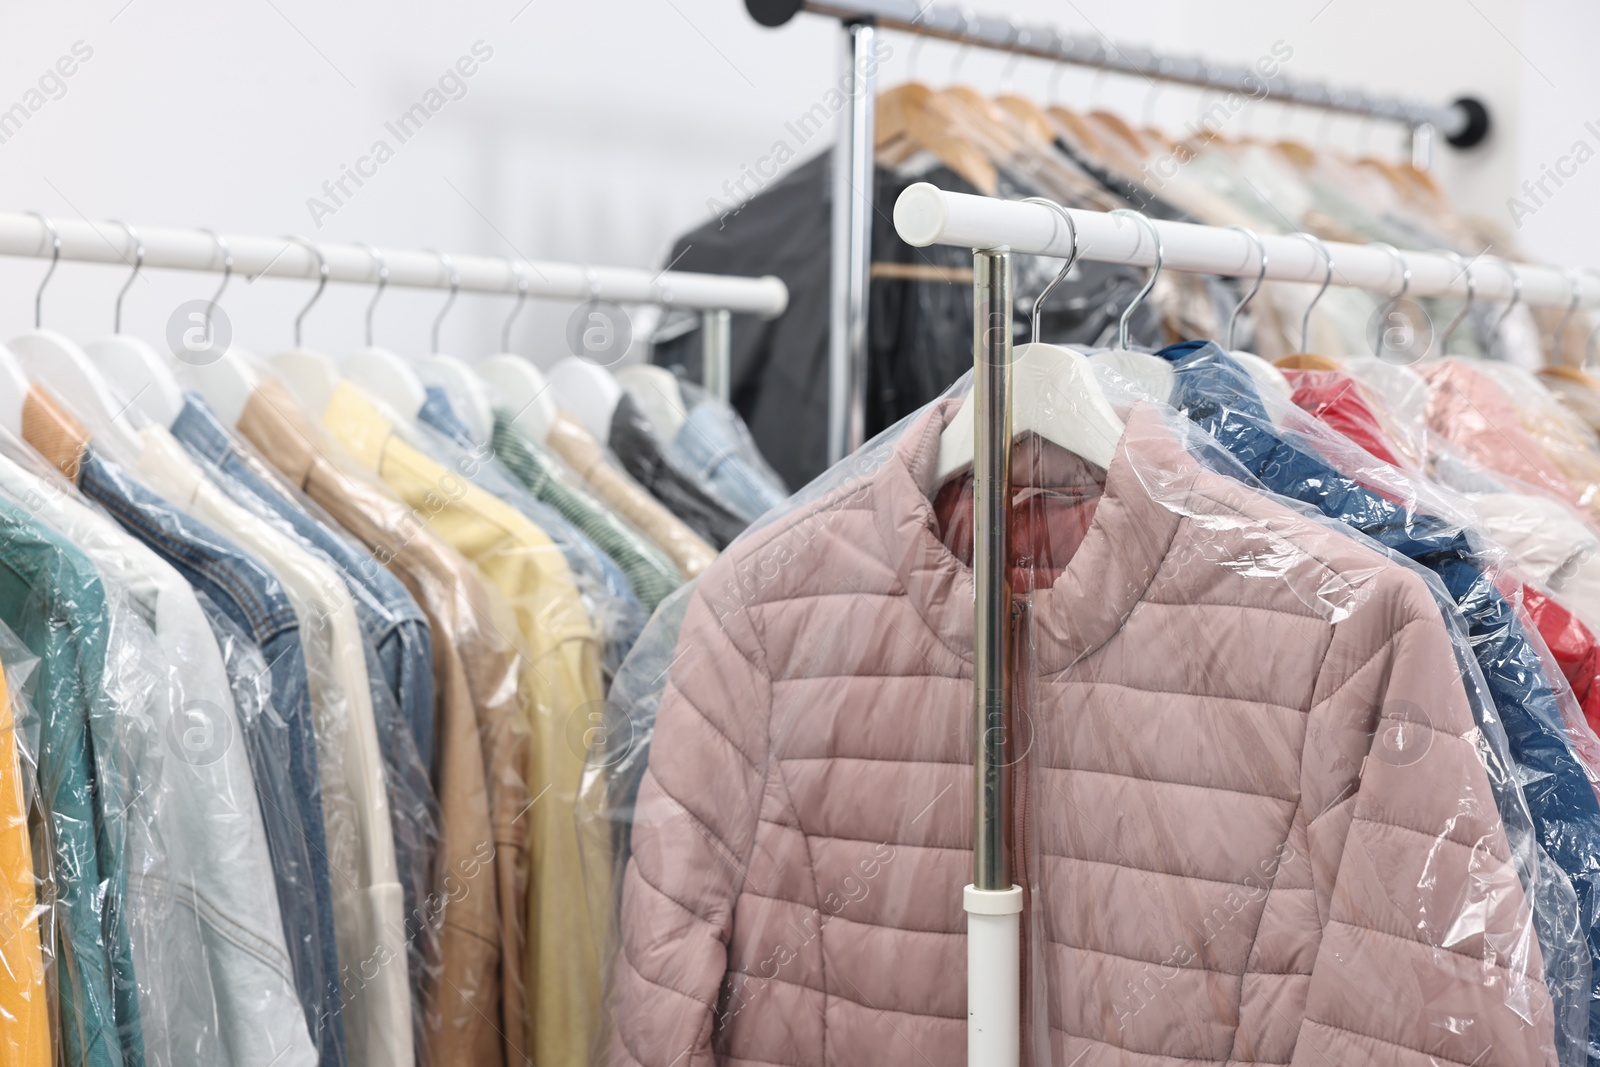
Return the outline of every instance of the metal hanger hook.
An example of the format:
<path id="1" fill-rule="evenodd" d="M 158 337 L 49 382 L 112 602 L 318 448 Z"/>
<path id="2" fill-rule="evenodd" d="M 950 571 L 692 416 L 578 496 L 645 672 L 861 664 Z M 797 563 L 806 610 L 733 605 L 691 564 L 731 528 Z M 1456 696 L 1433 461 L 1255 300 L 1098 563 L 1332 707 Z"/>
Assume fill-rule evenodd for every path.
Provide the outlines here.
<path id="1" fill-rule="evenodd" d="M 1440 338 L 1440 356 L 1447 356 L 1449 342 L 1455 331 L 1468 315 L 1475 302 L 1476 284 L 1471 265 L 1457 252 L 1446 250 L 1441 253 L 1448 257 L 1458 266 L 1460 273 L 1466 277 L 1467 296 L 1460 310 L 1447 326 Z"/>
<path id="2" fill-rule="evenodd" d="M 460 286 L 460 275 L 451 257 L 444 253 L 434 250 L 428 250 L 439 259 L 442 266 L 446 269 L 449 287 L 449 296 L 433 322 L 431 334 L 431 353 L 436 354 L 440 352 L 439 337 L 441 325 L 456 299 Z"/>
<path id="3" fill-rule="evenodd" d="M 1514 309 L 1522 301 L 1523 281 L 1519 271 L 1509 261 L 1501 260 L 1502 265 L 1512 280 L 1513 288 L 1513 293 L 1512 297 L 1501 314 L 1490 328 L 1488 334 L 1491 345 L 1497 338 L 1500 330 Z"/>
<path id="4" fill-rule="evenodd" d="M 315 243 L 304 237 L 291 235 L 287 240 L 301 244 L 309 250 L 317 262 L 319 282 L 311 298 L 296 316 L 294 322 L 294 343 L 297 348 L 301 346 L 303 319 L 321 297 L 329 280 L 330 270 L 323 252 Z"/>
<path id="5" fill-rule="evenodd" d="M 1037 204 L 1047 207 L 1056 212 L 1066 222 L 1071 241 L 1071 249 L 1066 261 L 1056 276 L 1044 289 L 1035 300 L 1031 316 L 1032 334 L 1031 339 L 1034 344 L 1040 341 L 1040 322 L 1042 307 L 1049 294 L 1063 282 L 1075 264 L 1079 255 L 1078 236 L 1075 223 L 1070 214 L 1062 205 L 1042 197 L 1029 197 L 1020 202 Z"/>
<path id="6" fill-rule="evenodd" d="M 141 239 L 134 227 L 119 220 L 109 220 L 123 229 L 134 249 L 134 264 L 132 272 L 118 294 L 114 307 L 114 334 L 121 333 L 120 324 L 123 299 L 140 273 L 145 257 L 145 248 Z"/>
<path id="7" fill-rule="evenodd" d="M 1412 271 L 1400 251 L 1391 244 L 1384 242 L 1375 242 L 1373 246 L 1383 250 L 1392 256 L 1400 266 L 1402 279 L 1400 290 L 1389 296 L 1379 313 L 1375 330 L 1374 355 L 1381 357 L 1384 346 L 1382 324 L 1408 293 L 1412 278 Z"/>
<path id="8" fill-rule="evenodd" d="M 234 267 L 234 258 L 225 239 L 209 228 L 202 228 L 198 231 L 209 236 L 222 254 L 223 270 L 223 278 L 217 290 L 208 302 L 206 314 L 206 335 L 208 342 L 213 335 L 213 321 L 220 300 L 230 282 Z"/>
<path id="9" fill-rule="evenodd" d="M 374 329 L 373 323 L 375 309 L 389 282 L 390 271 L 385 258 L 376 247 L 370 244 L 361 245 L 368 253 L 377 269 L 377 281 L 375 291 L 365 311 L 365 344 L 369 347 L 373 347 Z"/>
<path id="10" fill-rule="evenodd" d="M 510 353 L 510 337 L 513 324 L 527 300 L 529 284 L 521 265 L 517 260 L 510 260 L 509 265 L 515 277 L 517 285 L 517 299 L 512 310 L 503 324 L 501 336 L 501 352 Z"/>
<path id="11" fill-rule="evenodd" d="M 1164 249 L 1159 231 L 1153 222 L 1140 212 L 1130 209 L 1116 209 L 1109 213 L 1114 216 L 1128 216 L 1138 221 L 1149 234 L 1154 244 L 1155 258 L 1154 267 L 1144 285 L 1120 317 L 1117 350 L 1128 350 L 1129 329 L 1132 316 L 1152 290 L 1163 268 L 1164 260 Z"/>
<path id="12" fill-rule="evenodd" d="M 1322 255 L 1325 263 L 1325 274 L 1323 282 L 1305 309 L 1302 320 L 1301 341 L 1300 348 L 1302 352 L 1308 351 L 1309 323 L 1312 312 L 1330 286 L 1334 271 L 1334 261 L 1330 250 L 1322 239 L 1311 233 L 1299 232 L 1294 235 L 1304 240 Z"/>
<path id="13" fill-rule="evenodd" d="M 59 262 L 61 251 L 61 240 L 59 234 L 51 220 L 37 211 L 27 212 L 38 218 L 51 242 L 52 253 L 50 266 L 41 282 L 35 298 L 35 329 L 42 328 L 42 299 L 43 293 Z"/>
<path id="14" fill-rule="evenodd" d="M 1229 352 L 1234 349 L 1235 330 L 1238 317 L 1242 311 L 1256 296 L 1262 287 L 1268 268 L 1268 258 L 1264 243 L 1258 234 L 1246 226 L 1240 225 L 1233 225 L 1227 228 L 1243 233 L 1255 247 L 1259 258 L 1258 274 L 1252 287 L 1233 309 L 1229 317 L 1226 348 Z"/>
<path id="15" fill-rule="evenodd" d="M 1552 356 L 1555 363 L 1559 364 L 1564 336 L 1570 322 L 1577 310 L 1582 298 L 1582 273 L 1575 269 L 1566 272 L 1571 296 L 1569 305 L 1554 334 Z"/>

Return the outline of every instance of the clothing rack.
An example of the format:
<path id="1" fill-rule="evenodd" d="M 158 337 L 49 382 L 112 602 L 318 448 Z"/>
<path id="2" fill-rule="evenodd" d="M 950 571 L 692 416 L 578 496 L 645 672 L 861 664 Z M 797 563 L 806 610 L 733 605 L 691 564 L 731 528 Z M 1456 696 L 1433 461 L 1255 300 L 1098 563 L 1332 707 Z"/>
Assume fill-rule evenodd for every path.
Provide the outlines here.
<path id="1" fill-rule="evenodd" d="M 865 442 L 866 320 L 870 281 L 870 246 L 873 211 L 873 104 L 877 63 L 873 49 L 878 30 L 887 29 L 1055 62 L 1257 97 L 1266 84 L 1270 97 L 1281 102 L 1401 123 L 1410 128 L 1412 162 L 1421 168 L 1429 165 L 1434 138 L 1441 133 L 1453 147 L 1466 148 L 1482 143 L 1490 128 L 1489 110 L 1478 100 L 1467 96 L 1443 106 L 1274 76 L 1265 80 L 1249 68 L 1208 62 L 1203 59 L 1160 55 L 1139 47 L 1121 47 L 1095 36 L 1064 34 L 1050 27 L 1022 26 L 1011 19 L 977 15 L 968 9 L 916 0 L 746 0 L 747 11 L 762 26 L 779 27 L 804 11 L 839 19 L 844 30 L 839 87 L 849 86 L 849 105 L 840 111 L 834 163 L 832 281 L 830 322 L 828 458 L 835 463 Z"/>
<path id="2" fill-rule="evenodd" d="M 379 283 L 380 262 L 387 268 L 386 285 L 419 289 L 462 291 L 551 299 L 593 300 L 697 309 L 703 313 L 705 356 L 704 385 L 715 397 L 727 401 L 730 376 L 729 315 L 735 311 L 771 319 L 783 313 L 788 301 L 787 286 L 777 277 L 752 278 L 609 267 L 409 250 L 374 250 L 358 245 L 313 243 L 303 238 L 224 235 L 220 240 L 208 231 L 141 227 L 131 231 L 122 222 L 54 221 L 48 224 L 37 214 L 0 213 L 0 255 L 128 265 L 169 269 L 318 280 L 325 266 L 328 281 L 373 285 Z"/>
<path id="3" fill-rule="evenodd" d="M 1053 208 L 944 191 L 920 182 L 902 192 L 893 210 L 897 232 L 912 246 L 947 245 L 974 249 L 974 404 L 975 766 L 975 875 L 963 893 L 968 923 L 969 1064 L 975 1067 L 1017 1067 L 1020 1051 L 1019 930 L 1022 906 L 1021 889 L 1014 885 L 1005 834 L 1009 790 L 1007 740 L 1011 724 L 1011 617 L 1009 504 L 1011 500 L 1012 256 L 1021 253 L 1084 259 L 1191 273 L 1256 277 L 1263 253 L 1240 231 L 1185 223 L 1132 219 L 1093 211 L 1070 210 L 1071 232 Z M 1591 274 L 1494 263 L 1468 264 L 1441 255 L 1327 242 L 1327 259 L 1310 241 L 1291 236 L 1265 236 L 1266 278 L 1324 286 L 1330 284 L 1380 291 L 1388 295 L 1455 295 L 1575 309 L 1600 306 L 1600 286 L 1582 284 Z"/>

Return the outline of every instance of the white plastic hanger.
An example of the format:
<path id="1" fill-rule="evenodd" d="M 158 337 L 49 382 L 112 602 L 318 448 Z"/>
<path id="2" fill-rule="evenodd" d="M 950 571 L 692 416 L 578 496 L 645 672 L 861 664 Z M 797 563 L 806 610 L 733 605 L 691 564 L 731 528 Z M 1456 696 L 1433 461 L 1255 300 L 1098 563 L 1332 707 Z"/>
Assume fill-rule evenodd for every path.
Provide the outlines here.
<path id="1" fill-rule="evenodd" d="M 509 411 L 518 427 L 542 443 L 560 412 L 554 394 L 544 375 L 530 362 L 510 352 L 510 337 L 512 325 L 526 301 L 529 286 L 520 264 L 514 260 L 510 264 L 518 285 L 518 298 L 502 329 L 501 353 L 479 361 L 473 368 L 475 374 L 485 384 L 492 395 L 492 406 Z"/>
<path id="2" fill-rule="evenodd" d="M 1086 357 L 1074 350 L 1035 342 L 1014 348 L 1012 369 L 1015 385 L 1012 397 L 1028 399 L 1013 410 L 1013 433 L 1018 436 L 1031 432 L 1103 468 L 1109 467 L 1125 427 L 1101 391 Z M 975 445 L 973 399 L 969 393 L 953 420 L 942 432 L 935 478 L 942 482 L 972 465 Z M 1060 272 L 1035 301 L 1032 318 L 1033 336 L 1037 338 L 1040 313 L 1045 298 L 1068 275 L 1078 256 L 1076 225 L 1063 207 L 1041 198 L 1030 198 L 1029 202 L 1041 203 L 1058 212 L 1067 224 L 1072 240 L 1072 252 Z M 1157 265 L 1148 282 L 1123 317 L 1121 337 L 1125 345 L 1128 316 L 1150 290 L 1160 269 L 1162 251 L 1156 234 Z"/>
<path id="3" fill-rule="evenodd" d="M 1261 288 L 1267 271 L 1268 259 L 1264 244 L 1254 231 L 1243 225 L 1234 225 L 1227 228 L 1243 233 L 1256 247 L 1259 259 L 1259 271 L 1253 286 L 1232 310 L 1228 323 L 1226 349 L 1235 360 L 1240 363 L 1253 380 L 1258 389 L 1268 389 L 1287 397 L 1293 392 L 1286 377 L 1280 370 L 1257 354 L 1235 349 L 1235 333 L 1238 316 L 1257 294 Z"/>
<path id="4" fill-rule="evenodd" d="M 122 299 L 140 273 L 145 256 L 145 248 L 136 230 L 126 222 L 116 222 L 124 229 L 128 239 L 134 246 L 134 270 L 117 298 L 113 334 L 87 344 L 85 351 L 124 403 L 134 406 L 154 422 L 164 427 L 171 427 L 183 405 L 181 388 L 167 361 L 148 343 L 120 332 L 120 312 Z M 209 335 L 210 324 L 207 320 L 206 327 Z"/>
<path id="5" fill-rule="evenodd" d="M 332 359 L 318 352 L 301 347 L 302 323 L 305 316 L 318 300 L 326 287 L 329 271 L 325 258 L 315 244 L 303 238 L 291 238 L 306 245 L 317 259 L 319 271 L 319 283 L 312 297 L 295 318 L 294 329 L 294 347 L 271 357 L 268 363 L 273 374 L 284 382 L 313 416 L 319 420 L 326 410 L 334 392 L 344 380 Z"/>
<path id="6" fill-rule="evenodd" d="M 686 406 L 677 376 L 665 368 L 649 364 L 637 364 L 618 370 L 615 377 L 632 398 L 643 410 L 657 430 L 669 439 L 674 438 L 686 419 Z"/>
<path id="7" fill-rule="evenodd" d="M 254 367 L 257 359 L 241 347 L 232 344 L 222 349 L 211 335 L 211 324 L 207 323 L 208 348 L 205 352 L 206 360 L 184 363 L 177 368 L 180 382 L 200 392 L 218 417 L 227 425 L 236 425 L 247 402 L 259 383 L 259 377 Z M 226 241 L 216 233 L 206 230 L 216 243 L 223 257 L 223 280 L 210 302 L 212 315 L 231 278 L 234 261 Z"/>
<path id="8" fill-rule="evenodd" d="M 624 390 L 610 371 L 577 357 L 568 357 L 553 365 L 548 377 L 558 405 L 576 416 L 597 440 L 603 443 L 608 440 L 612 416 Z"/>
<path id="9" fill-rule="evenodd" d="M 82 348 L 65 336 L 55 331 L 37 328 L 39 303 L 36 298 L 36 329 L 13 340 L 9 347 L 17 355 L 22 371 L 32 380 L 41 382 L 66 403 L 69 409 L 88 422 L 91 432 L 114 453 L 125 458 L 137 457 L 141 451 L 137 436 L 137 427 L 129 420 L 127 407 L 116 400 L 109 385 Z M 53 242 L 52 266 L 45 279 L 49 280 L 59 257 L 60 241 L 52 223 L 40 216 Z"/>
<path id="10" fill-rule="evenodd" d="M 488 441 L 493 429 L 493 409 L 488 390 L 482 379 L 478 377 L 463 360 L 437 353 L 437 324 L 436 320 L 435 331 L 435 352 L 416 362 L 416 373 L 424 384 L 443 388 L 450 399 L 452 407 L 476 441 Z M 452 286 L 459 286 L 459 278 L 451 262 Z"/>
<path id="11" fill-rule="evenodd" d="M 372 321 L 373 311 L 388 282 L 389 270 L 380 253 L 368 244 L 367 249 L 378 269 L 378 286 L 367 310 L 366 325 L 366 346 L 346 357 L 340 367 L 345 378 L 358 386 L 371 397 L 382 402 L 395 414 L 413 424 L 426 398 L 426 390 L 421 380 L 408 362 L 396 353 L 373 344 Z M 452 287 L 445 311 L 455 299 L 458 278 L 452 266 Z M 434 330 L 435 344 L 437 340 L 437 321 Z"/>

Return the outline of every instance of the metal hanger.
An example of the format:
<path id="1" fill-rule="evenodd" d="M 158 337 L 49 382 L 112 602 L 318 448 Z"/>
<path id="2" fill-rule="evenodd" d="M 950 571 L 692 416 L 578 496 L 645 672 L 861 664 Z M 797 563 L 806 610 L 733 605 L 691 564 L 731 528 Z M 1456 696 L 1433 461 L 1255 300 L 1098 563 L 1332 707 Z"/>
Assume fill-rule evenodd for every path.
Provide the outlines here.
<path id="1" fill-rule="evenodd" d="M 374 247 L 367 244 L 366 249 L 379 273 L 377 287 L 366 313 L 367 345 L 343 359 L 340 366 L 342 374 L 369 395 L 384 402 L 395 416 L 407 422 L 414 422 L 427 398 L 426 388 L 418 374 L 406 360 L 392 351 L 372 343 L 372 322 L 374 309 L 389 281 L 389 269 L 383 255 Z M 437 325 L 433 333 L 437 338 Z"/>
<path id="2" fill-rule="evenodd" d="M 447 269 L 450 286 L 450 297 L 434 323 L 432 340 L 433 352 L 414 363 L 415 374 L 421 383 L 442 388 L 449 400 L 452 410 L 466 427 L 475 442 L 488 441 L 493 429 L 493 408 L 489 393 L 481 378 L 463 361 L 455 357 L 439 354 L 439 330 L 445 314 L 453 303 L 460 286 L 460 276 L 450 256 L 436 252 L 443 266 Z"/>
<path id="3" fill-rule="evenodd" d="M 294 348 L 271 357 L 270 364 L 274 373 L 288 384 L 315 418 L 320 419 L 337 388 L 343 383 L 343 377 L 333 360 L 324 354 L 302 347 L 302 326 L 305 316 L 318 301 L 326 288 L 330 273 L 325 256 L 315 243 L 303 237 L 291 236 L 288 241 L 301 244 L 308 249 L 317 262 L 319 282 L 311 298 L 294 318 Z"/>
<path id="4" fill-rule="evenodd" d="M 259 378 L 252 365 L 253 357 L 246 357 L 237 345 L 230 344 L 220 352 L 213 351 L 214 359 L 206 363 L 188 365 L 180 369 L 182 381 L 199 390 L 218 417 L 228 425 L 236 425 L 247 402 L 259 384 Z M 223 277 L 207 308 L 207 329 L 214 350 L 216 346 L 214 320 L 221 299 L 230 282 L 234 267 L 234 258 L 227 241 L 213 230 L 201 230 L 211 237 L 222 257 Z"/>
<path id="5" fill-rule="evenodd" d="M 288 240 L 304 245 L 312 254 L 317 262 L 319 282 L 312 296 L 296 316 L 294 322 L 294 342 L 297 349 L 302 343 L 302 326 L 304 317 L 320 299 L 328 283 L 330 272 L 325 256 L 315 243 L 303 237 L 291 236 Z"/>
<path id="6" fill-rule="evenodd" d="M 1115 216 L 1128 216 L 1138 221 L 1150 235 L 1155 248 L 1155 262 L 1154 267 L 1144 285 L 1121 315 L 1119 322 L 1117 349 L 1122 350 L 1129 350 L 1129 329 L 1132 316 L 1152 290 L 1163 268 L 1164 262 L 1164 249 L 1159 232 L 1152 221 L 1142 213 L 1132 209 L 1116 209 L 1108 214 Z"/>
<path id="7" fill-rule="evenodd" d="M 1013 396 L 1012 430 L 1015 437 L 1032 433 L 1103 468 L 1109 467 L 1125 427 L 1101 388 L 1088 358 L 1070 348 L 1035 341 L 1013 348 L 1012 372 L 1018 384 Z M 952 420 L 941 432 L 935 478 L 941 482 L 972 465 L 975 450 L 975 413 L 970 392 Z M 1061 205 L 1042 198 L 1031 198 L 1030 202 L 1046 206 L 1067 222 L 1075 253 L 1035 305 L 1035 324 L 1045 294 L 1066 276 L 1077 256 L 1077 231 L 1069 212 Z"/>
<path id="8" fill-rule="evenodd" d="M 161 426 L 170 427 L 183 409 L 182 391 L 172 370 L 173 356 L 164 357 L 149 344 L 120 330 L 121 310 L 124 297 L 141 271 L 146 252 L 142 239 L 135 228 L 123 222 L 115 222 L 123 228 L 134 251 L 134 269 L 118 295 L 114 317 L 114 333 L 84 346 L 84 350 L 125 407 L 137 408 L 147 417 Z M 211 337 L 209 311 L 197 312 L 205 326 L 208 345 Z"/>
<path id="9" fill-rule="evenodd" d="M 1300 348 L 1302 352 L 1308 352 L 1309 322 L 1312 312 L 1329 287 L 1335 270 L 1333 257 L 1325 242 L 1314 234 L 1300 231 L 1294 235 L 1304 240 L 1322 254 L 1325 264 L 1325 275 L 1322 283 L 1303 313 Z"/>
<path id="10" fill-rule="evenodd" d="M 441 325 L 456 300 L 460 285 L 460 275 L 450 256 L 435 250 L 431 250 L 448 272 L 449 294 L 445 303 L 441 308 L 433 323 L 431 337 L 431 352 L 436 354 L 440 351 L 439 334 Z"/>
<path id="11" fill-rule="evenodd" d="M 1228 228 L 1244 234 L 1255 246 L 1259 257 L 1259 269 L 1254 284 L 1248 292 L 1233 308 L 1228 321 L 1226 349 L 1232 352 L 1235 347 L 1235 332 L 1237 319 L 1241 312 L 1255 297 L 1262 287 L 1268 268 L 1268 258 L 1263 241 L 1254 231 L 1244 225 L 1233 225 Z"/>
<path id="12" fill-rule="evenodd" d="M 1522 300 L 1523 280 L 1514 265 L 1507 261 L 1501 260 L 1502 265 L 1512 279 L 1513 287 L 1513 296 L 1501 314 L 1489 329 L 1488 334 L 1489 342 L 1491 346 L 1498 340 L 1499 332 L 1507 319 L 1514 309 Z"/>
<path id="13" fill-rule="evenodd" d="M 1020 202 L 1039 204 L 1047 207 L 1058 213 L 1066 223 L 1071 239 L 1071 249 L 1068 257 L 1056 276 L 1041 292 L 1034 302 L 1031 315 L 1031 342 L 1036 343 L 1040 342 L 1040 319 L 1043 305 L 1049 294 L 1064 281 L 1076 263 L 1079 255 L 1079 243 L 1076 225 L 1069 212 L 1061 205 L 1042 197 L 1029 197 Z"/>
<path id="14" fill-rule="evenodd" d="M 365 312 L 365 344 L 370 348 L 374 343 L 374 330 L 373 323 L 375 309 L 388 284 L 390 273 L 386 260 L 374 245 L 368 244 L 362 245 L 372 259 L 377 269 L 377 283 L 373 296 L 369 302 Z"/>
<path id="15" fill-rule="evenodd" d="M 1569 305 L 1554 334 L 1551 358 L 1552 364 L 1559 364 L 1565 332 L 1582 299 L 1581 272 L 1574 269 L 1566 272 L 1571 297 Z"/>
<path id="16" fill-rule="evenodd" d="M 45 229 L 51 241 L 52 253 L 50 266 L 42 279 L 35 298 L 35 329 L 42 329 L 42 297 L 46 286 L 53 276 L 60 259 L 62 243 L 58 232 L 52 222 L 44 215 L 36 211 L 26 212 L 38 218 Z"/>
<path id="17" fill-rule="evenodd" d="M 512 259 L 508 264 L 516 279 L 517 291 L 517 300 L 502 326 L 501 337 L 501 351 L 508 354 L 511 350 L 510 338 L 514 321 L 517 319 L 526 302 L 529 290 L 529 283 L 520 263 Z"/>
<path id="18" fill-rule="evenodd" d="M 1381 309 L 1377 319 L 1374 344 L 1374 356 L 1381 358 L 1384 350 L 1384 333 L 1383 324 L 1391 312 L 1395 309 L 1408 293 L 1412 278 L 1412 271 L 1400 251 L 1391 244 L 1375 241 L 1374 246 L 1385 251 L 1395 258 L 1401 269 L 1402 280 L 1399 291 L 1391 295 Z"/>
<path id="19" fill-rule="evenodd" d="M 1475 302 L 1476 285 L 1471 266 L 1460 254 L 1450 250 L 1446 250 L 1441 253 L 1451 259 L 1457 266 L 1466 279 L 1467 289 L 1467 296 L 1460 310 L 1447 326 L 1440 338 L 1440 357 L 1449 355 L 1448 349 L 1449 341 L 1458 327 L 1466 318 Z"/>

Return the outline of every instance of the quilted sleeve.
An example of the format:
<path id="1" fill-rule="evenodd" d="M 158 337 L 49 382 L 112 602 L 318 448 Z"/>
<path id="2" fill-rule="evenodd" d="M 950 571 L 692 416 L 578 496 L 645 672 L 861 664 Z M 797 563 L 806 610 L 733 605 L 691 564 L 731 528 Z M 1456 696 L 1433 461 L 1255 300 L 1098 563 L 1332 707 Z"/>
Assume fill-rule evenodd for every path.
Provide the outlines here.
<path id="1" fill-rule="evenodd" d="M 1442 620 L 1415 582 L 1381 592 L 1336 627 L 1313 698 L 1302 769 L 1302 814 L 1323 930 L 1293 1061 L 1295 1065 L 1384 1063 L 1412 1067 L 1455 1064 L 1485 1067 L 1555 1064 L 1553 1011 L 1527 902 L 1474 740 L 1476 729 Z"/>
<path id="2" fill-rule="evenodd" d="M 611 1064 L 647 1067 L 711 1065 L 714 1018 L 727 967 L 734 908 L 750 860 L 766 781 L 770 689 L 748 607 L 719 605 L 705 595 L 714 585 L 715 567 L 702 583 L 686 613 L 635 810 L 631 855 L 624 878 L 613 994 Z"/>

